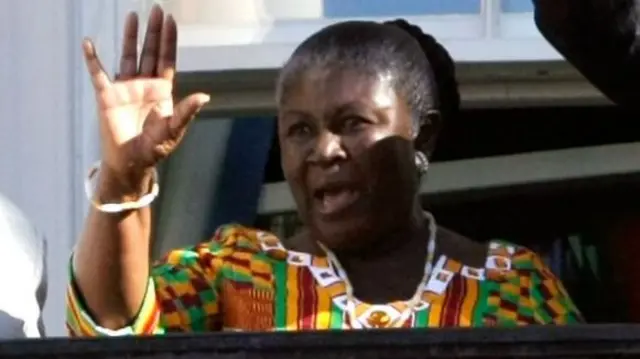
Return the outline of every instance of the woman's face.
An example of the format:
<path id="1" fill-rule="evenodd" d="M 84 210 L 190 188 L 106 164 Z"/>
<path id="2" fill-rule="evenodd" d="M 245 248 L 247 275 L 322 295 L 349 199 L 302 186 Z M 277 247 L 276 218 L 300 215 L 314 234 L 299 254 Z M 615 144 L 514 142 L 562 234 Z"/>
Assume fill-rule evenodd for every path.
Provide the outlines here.
<path id="1" fill-rule="evenodd" d="M 288 88 L 279 108 L 278 132 L 282 155 L 282 167 L 295 199 L 301 218 L 308 228 L 313 238 L 334 249 L 355 249 L 367 244 L 367 240 L 376 238 L 407 223 L 411 216 L 418 184 L 414 161 L 412 123 L 409 108 L 394 90 L 388 76 L 367 75 L 351 70 L 313 69 L 306 72 Z"/>

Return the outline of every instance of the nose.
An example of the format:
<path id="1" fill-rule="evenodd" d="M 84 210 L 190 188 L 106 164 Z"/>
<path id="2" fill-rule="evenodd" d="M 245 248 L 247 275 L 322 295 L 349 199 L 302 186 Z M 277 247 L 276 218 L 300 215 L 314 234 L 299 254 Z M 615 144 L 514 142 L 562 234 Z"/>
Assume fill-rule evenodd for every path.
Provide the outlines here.
<path id="1" fill-rule="evenodd" d="M 310 162 L 323 166 L 330 166 L 347 158 L 347 153 L 344 148 L 341 136 L 338 135 L 329 131 L 323 131 L 317 138 L 313 151 L 310 157 Z"/>

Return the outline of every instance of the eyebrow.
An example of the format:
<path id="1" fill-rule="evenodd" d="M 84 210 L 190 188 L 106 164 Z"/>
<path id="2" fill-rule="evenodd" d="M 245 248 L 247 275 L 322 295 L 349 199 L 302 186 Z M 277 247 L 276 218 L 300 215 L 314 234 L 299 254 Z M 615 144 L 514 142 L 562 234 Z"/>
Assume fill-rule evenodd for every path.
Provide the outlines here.
<path id="1" fill-rule="evenodd" d="M 374 102 L 370 104 L 360 101 L 354 101 L 352 102 L 343 104 L 339 106 L 332 111 L 332 115 L 339 115 L 345 112 L 352 110 L 357 110 L 360 112 L 365 112 L 371 114 L 377 113 L 379 111 L 383 110 L 387 110 L 393 107 L 393 105 L 385 106 L 379 106 Z"/>
<path id="2" fill-rule="evenodd" d="M 288 110 L 282 111 L 281 115 L 278 115 L 277 118 L 278 122 L 282 122 L 287 123 L 292 121 L 292 117 L 296 119 L 297 120 L 301 119 L 304 120 L 308 120 L 313 119 L 313 116 L 312 116 L 307 112 L 301 110 L 293 109 L 292 110 Z"/>
<path id="3" fill-rule="evenodd" d="M 341 104 L 329 110 L 330 117 L 338 116 L 350 111 L 357 110 L 360 112 L 367 109 L 367 112 L 376 112 L 380 110 L 387 110 L 393 106 L 385 106 L 379 107 L 374 104 L 366 103 L 362 101 L 355 100 L 353 101 Z M 279 118 L 287 118 L 291 116 L 304 119 L 313 119 L 314 117 L 307 112 L 303 110 L 297 109 L 287 109 L 282 112 L 282 116 L 279 116 Z"/>
<path id="4" fill-rule="evenodd" d="M 285 115 L 293 115 L 303 117 L 310 117 L 309 113 L 302 110 L 294 109 L 290 109 L 292 110 L 286 110 L 282 111 L 282 114 Z"/>
<path id="5" fill-rule="evenodd" d="M 351 102 L 345 103 L 338 106 L 337 106 L 331 110 L 331 114 L 333 115 L 337 115 L 356 109 L 361 109 L 370 107 L 369 105 L 361 101 L 353 101 Z"/>

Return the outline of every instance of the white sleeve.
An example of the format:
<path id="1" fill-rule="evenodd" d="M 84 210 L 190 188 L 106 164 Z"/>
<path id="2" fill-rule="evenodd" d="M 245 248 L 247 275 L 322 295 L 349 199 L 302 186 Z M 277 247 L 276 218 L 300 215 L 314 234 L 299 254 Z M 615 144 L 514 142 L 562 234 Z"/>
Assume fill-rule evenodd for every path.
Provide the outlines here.
<path id="1" fill-rule="evenodd" d="M 46 260 L 46 242 L 44 238 L 17 208 L 5 198 L 0 195 L 0 285 L 4 288 L 0 293 L 0 339 L 29 338 L 45 336 L 42 320 L 42 309 L 46 300 L 47 285 Z"/>

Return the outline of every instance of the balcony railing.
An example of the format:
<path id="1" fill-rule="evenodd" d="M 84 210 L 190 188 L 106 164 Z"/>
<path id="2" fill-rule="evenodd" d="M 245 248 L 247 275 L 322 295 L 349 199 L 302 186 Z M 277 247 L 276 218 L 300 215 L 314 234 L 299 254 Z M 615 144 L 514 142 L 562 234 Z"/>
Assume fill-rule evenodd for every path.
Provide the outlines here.
<path id="1" fill-rule="evenodd" d="M 180 359 L 254 358 L 267 359 L 294 358 L 319 359 L 434 358 L 636 358 L 640 357 L 640 325 L 585 325 L 568 327 L 534 326 L 516 329 L 489 328 L 481 329 L 429 329 L 423 330 L 323 332 L 251 334 L 238 333 L 142 338 L 128 338 L 89 340 L 76 340 L 58 339 L 5 342 L 0 343 L 0 358 L 59 359 L 95 359 L 99 358 Z"/>

